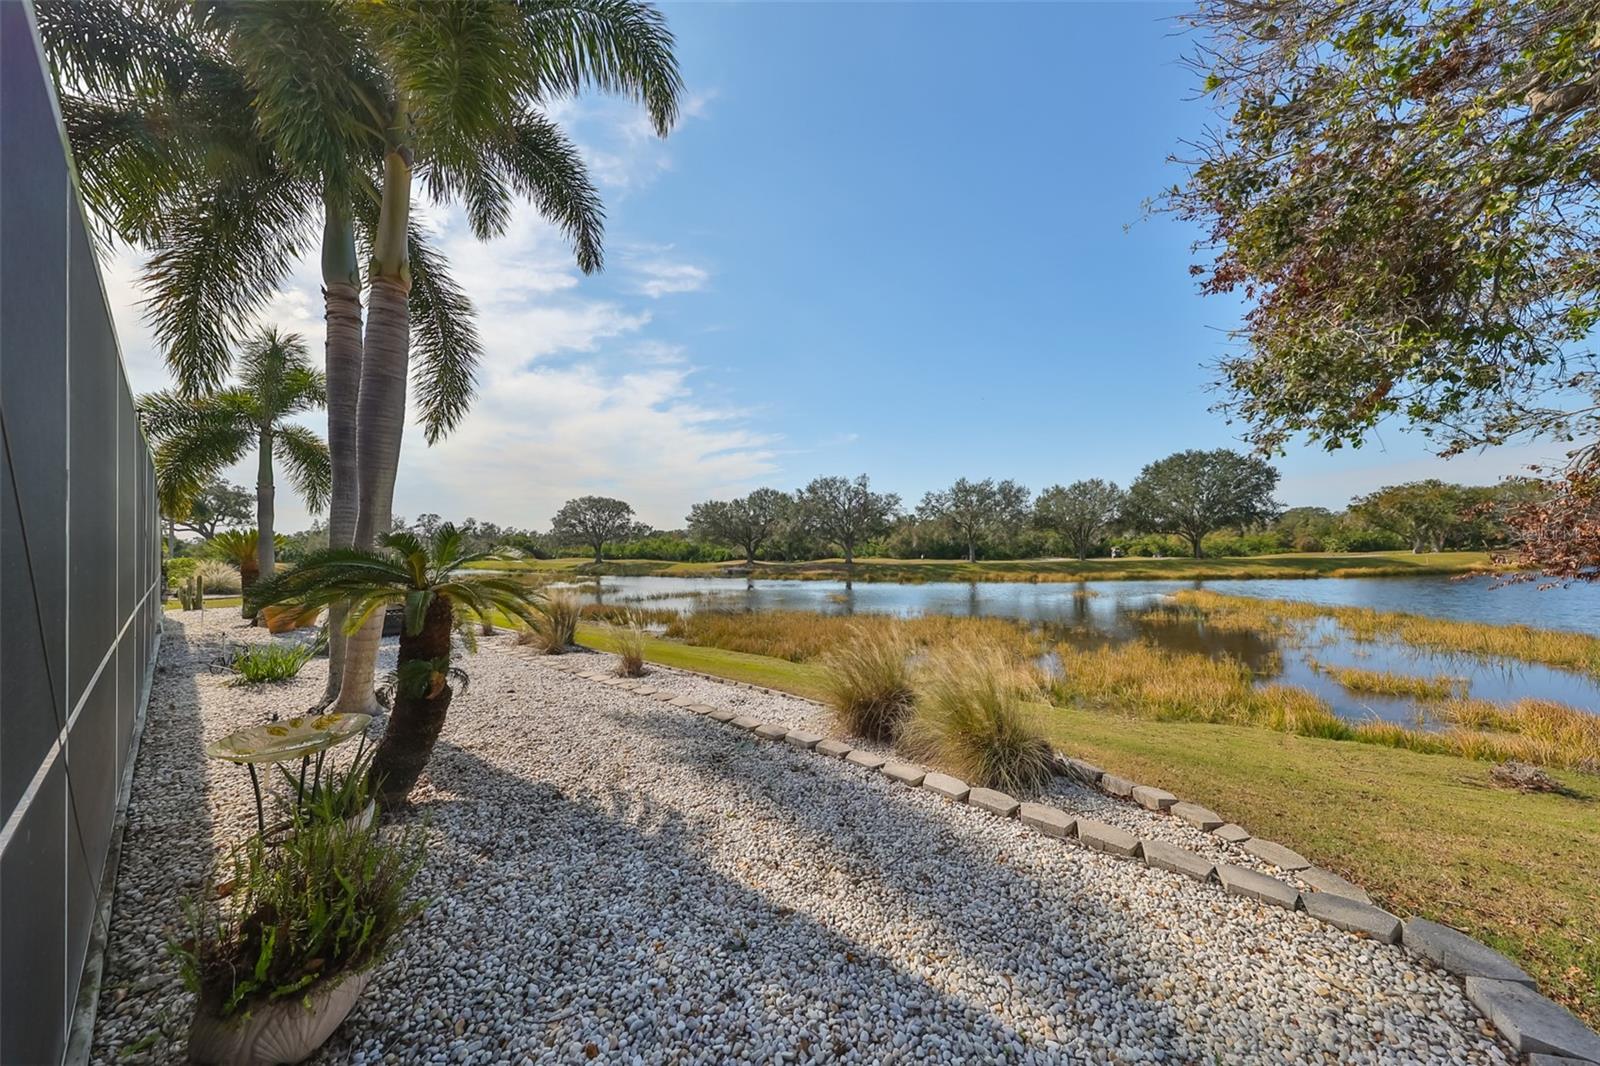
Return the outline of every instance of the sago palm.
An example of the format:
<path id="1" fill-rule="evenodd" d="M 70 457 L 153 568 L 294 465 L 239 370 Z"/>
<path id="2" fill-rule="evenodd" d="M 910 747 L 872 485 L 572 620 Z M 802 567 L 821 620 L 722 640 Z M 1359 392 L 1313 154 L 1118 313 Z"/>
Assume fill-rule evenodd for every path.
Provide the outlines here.
<path id="1" fill-rule="evenodd" d="M 259 531 L 254 529 L 232 529 L 221 531 L 205 542 L 201 549 L 201 554 L 231 562 L 240 569 L 241 588 L 248 591 L 260 577 L 259 558 Z M 274 552 L 284 546 L 287 538 L 274 534 Z"/>
<path id="2" fill-rule="evenodd" d="M 256 511 L 259 536 L 256 562 L 258 573 L 271 575 L 275 568 L 275 461 L 281 459 L 290 480 L 311 511 L 319 511 L 326 505 L 331 474 L 327 445 L 311 429 L 288 420 L 326 404 L 324 375 L 311 365 L 303 340 L 296 334 L 281 334 L 270 328 L 258 332 L 243 349 L 238 384 L 193 398 L 165 390 L 141 396 L 138 406 L 145 429 L 154 444 L 157 476 L 165 494 L 180 498 L 190 496 L 254 448 L 257 454 Z"/>
<path id="3" fill-rule="evenodd" d="M 538 594 L 528 585 L 513 578 L 463 569 L 469 562 L 493 556 L 490 552 L 465 552 L 462 534 L 447 523 L 426 540 L 410 532 L 383 534 L 379 539 L 384 551 L 335 547 L 315 553 L 295 568 L 259 582 L 246 595 L 251 610 L 279 604 L 293 604 L 311 608 L 348 602 L 344 626 L 352 633 L 396 603 L 404 607 L 393 706 L 371 768 L 375 791 L 382 805 L 391 808 L 403 802 L 426 765 L 442 729 L 453 694 L 451 680 L 465 676 L 452 667 L 452 636 L 460 622 L 490 618 L 497 610 L 532 625 L 537 621 Z M 475 647 L 473 625 L 458 626 L 469 649 Z"/>

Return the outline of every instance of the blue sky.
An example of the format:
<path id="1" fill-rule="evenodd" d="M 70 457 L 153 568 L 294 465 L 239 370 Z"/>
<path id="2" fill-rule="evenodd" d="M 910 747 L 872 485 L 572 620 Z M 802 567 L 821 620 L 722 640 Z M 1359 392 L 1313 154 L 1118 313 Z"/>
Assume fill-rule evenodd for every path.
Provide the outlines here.
<path id="1" fill-rule="evenodd" d="M 911 502 L 958 477 L 1013 477 L 1034 488 L 1096 475 L 1127 483 L 1145 463 L 1181 448 L 1232 445 L 1237 433 L 1210 411 L 1207 363 L 1222 351 L 1239 305 L 1197 295 L 1187 271 L 1193 232 L 1169 217 L 1143 218 L 1141 202 L 1182 176 L 1165 158 L 1211 118 L 1180 59 L 1186 47 L 1174 6 L 1155 4 L 668 4 L 689 92 L 684 120 L 665 143 L 652 137 L 635 107 L 599 97 L 559 103 L 553 110 L 585 152 L 608 206 L 607 271 L 582 278 L 559 238 L 525 207 L 501 240 L 474 243 L 454 210 L 433 207 L 426 215 L 478 305 L 486 352 L 479 405 L 455 437 L 430 450 L 410 431 L 397 487 L 396 509 L 543 527 L 564 498 L 589 491 L 622 496 L 659 527 L 679 527 L 690 503 L 767 484 L 789 489 L 819 474 L 864 472 Z M 1391 425 L 1359 452 L 1296 448 L 1280 460 L 1284 503 L 1342 506 L 1354 492 L 1427 475 L 1487 483 L 1558 450 L 1548 445 L 1435 461 L 1420 438 Z M 137 256 L 112 263 L 107 280 L 136 390 L 165 385 L 158 355 L 137 315 Z M 307 262 L 273 304 L 268 318 L 323 343 L 315 265 Z M 295 529 L 304 512 L 283 500 L 280 521 Z"/>

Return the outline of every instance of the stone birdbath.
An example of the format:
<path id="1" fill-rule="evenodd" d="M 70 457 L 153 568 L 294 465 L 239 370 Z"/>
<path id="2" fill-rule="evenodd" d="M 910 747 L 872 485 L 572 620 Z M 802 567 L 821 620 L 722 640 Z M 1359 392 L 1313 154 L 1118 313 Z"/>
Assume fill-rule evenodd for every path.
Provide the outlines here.
<path id="1" fill-rule="evenodd" d="M 266 832 L 262 795 L 257 768 L 257 764 L 278 764 L 300 759 L 299 794 L 303 799 L 306 770 L 312 756 L 316 756 L 316 775 L 320 776 L 324 756 L 329 749 L 363 733 L 373 716 L 362 713 L 328 713 L 296 717 L 239 730 L 207 745 L 204 751 L 208 757 L 247 766 L 253 788 L 259 832 L 264 837 Z"/>

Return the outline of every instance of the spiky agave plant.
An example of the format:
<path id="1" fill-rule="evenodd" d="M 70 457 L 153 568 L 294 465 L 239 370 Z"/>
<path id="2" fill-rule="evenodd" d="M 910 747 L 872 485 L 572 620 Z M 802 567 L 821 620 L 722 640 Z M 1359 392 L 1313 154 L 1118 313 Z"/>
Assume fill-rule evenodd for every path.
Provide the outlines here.
<path id="1" fill-rule="evenodd" d="M 293 569 L 260 581 L 250 589 L 246 603 L 254 609 L 285 603 L 321 607 L 348 600 L 345 630 L 352 633 L 391 604 L 404 605 L 394 705 L 371 767 L 375 795 L 381 805 L 389 809 L 403 802 L 427 762 L 443 726 L 453 692 L 451 681 L 462 676 L 451 664 L 453 632 L 457 631 L 457 608 L 474 620 L 490 616 L 497 610 L 533 626 L 537 621 L 537 592 L 514 578 L 463 569 L 469 562 L 494 557 L 492 552 L 464 552 L 462 534 L 448 523 L 426 540 L 406 531 L 381 536 L 382 550 L 336 548 L 314 553 Z M 460 628 L 469 650 L 475 647 L 471 625 Z"/>

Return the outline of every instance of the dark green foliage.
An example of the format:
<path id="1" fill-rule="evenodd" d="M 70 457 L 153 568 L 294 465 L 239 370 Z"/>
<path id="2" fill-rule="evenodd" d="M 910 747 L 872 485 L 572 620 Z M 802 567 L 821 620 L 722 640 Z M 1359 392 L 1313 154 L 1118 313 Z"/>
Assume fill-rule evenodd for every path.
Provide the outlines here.
<path id="1" fill-rule="evenodd" d="M 1196 62 L 1224 125 L 1186 148 L 1189 181 L 1168 193 L 1168 207 L 1200 225 L 1208 260 L 1192 268 L 1204 293 L 1242 293 L 1247 307 L 1233 350 L 1218 365 L 1224 410 L 1244 421 L 1249 440 L 1269 451 L 1303 433 L 1330 448 L 1360 444 L 1378 422 L 1392 415 L 1419 425 L 1448 453 L 1525 434 L 1592 439 L 1600 432 L 1591 331 L 1600 315 L 1595 248 L 1600 218 L 1594 175 L 1600 160 L 1600 10 L 1594 3 L 1527 0 L 1287 0 L 1267 4 L 1199 0 L 1191 17 L 1203 41 Z"/>
<path id="2" fill-rule="evenodd" d="M 1195 559 L 1202 557 L 1203 536 L 1223 526 L 1247 527 L 1271 520 L 1279 509 L 1271 496 L 1279 477 L 1277 470 L 1259 458 L 1224 449 L 1207 451 L 1186 450 L 1145 466 L 1128 491 L 1124 504 L 1124 523 L 1142 530 L 1179 534 L 1188 540 Z"/>
<path id="3" fill-rule="evenodd" d="M 238 685 L 280 682 L 290 680 L 297 676 L 300 670 L 316 653 L 317 645 L 312 643 L 285 643 L 273 641 L 237 647 L 231 659 L 230 667 L 236 676 L 232 683 Z"/>
<path id="4" fill-rule="evenodd" d="M 301 817 L 288 836 L 272 846 L 256 836 L 234 849 L 220 879 L 213 879 L 183 905 L 187 938 L 173 946 L 186 986 L 197 996 L 201 1010 L 226 1018 L 272 1002 L 309 994 L 319 982 L 337 980 L 378 963 L 391 948 L 396 934 L 423 910 L 425 902 L 410 896 L 409 887 L 424 860 L 425 832 L 416 822 L 398 830 L 381 830 L 376 822 L 359 829 L 340 818 Z"/>

